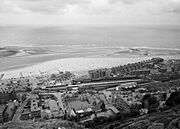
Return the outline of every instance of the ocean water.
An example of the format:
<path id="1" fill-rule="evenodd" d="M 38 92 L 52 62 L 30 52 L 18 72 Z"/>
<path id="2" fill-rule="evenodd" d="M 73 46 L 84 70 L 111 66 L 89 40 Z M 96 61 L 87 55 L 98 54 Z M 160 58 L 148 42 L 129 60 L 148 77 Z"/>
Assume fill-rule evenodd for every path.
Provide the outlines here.
<path id="1" fill-rule="evenodd" d="M 0 46 L 53 46 L 57 46 L 92 47 L 142 47 L 165 48 L 180 48 L 180 26 L 152 26 L 147 27 L 143 26 L 139 27 L 121 26 L 111 26 L 107 27 L 99 26 L 100 27 L 92 26 L 63 26 L 65 27 L 59 26 L 38 26 L 0 26 Z"/>

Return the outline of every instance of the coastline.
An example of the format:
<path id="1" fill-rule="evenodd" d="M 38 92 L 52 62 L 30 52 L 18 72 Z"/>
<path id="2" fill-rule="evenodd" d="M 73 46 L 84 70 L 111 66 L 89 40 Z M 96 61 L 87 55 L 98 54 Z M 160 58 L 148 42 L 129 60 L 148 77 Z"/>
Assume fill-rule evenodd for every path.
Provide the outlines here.
<path id="1" fill-rule="evenodd" d="M 180 59 L 180 49 L 161 48 L 163 49 L 158 48 L 138 47 L 130 47 L 132 48 L 124 47 L 114 47 L 110 48 L 106 47 L 89 47 L 84 48 L 79 46 L 74 47 L 61 47 L 52 48 L 42 47 L 43 48 L 35 47 L 19 47 L 12 46 L 14 47 L 5 47 L 0 49 L 4 51 L 5 49 L 10 50 L 16 50 L 17 52 L 15 55 L 11 55 L 7 57 L 0 58 L 0 74 L 4 73 L 5 74 L 4 78 L 20 77 L 20 73 L 23 73 L 23 76 L 39 75 L 40 71 L 45 72 L 57 72 L 58 70 L 63 71 L 70 71 L 76 74 L 81 74 L 82 72 L 87 73 L 88 70 L 99 68 L 105 68 L 117 66 L 149 59 L 155 57 L 161 57 L 165 59 L 173 58 Z"/>
<path id="2" fill-rule="evenodd" d="M 27 76 L 40 75 L 40 72 L 49 73 L 55 73 L 59 71 L 57 70 L 64 71 L 70 71 L 75 74 L 80 75 L 87 74 L 87 71 L 92 69 L 103 68 L 108 68 L 121 65 L 124 65 L 128 63 L 132 63 L 136 62 L 153 58 L 153 57 L 148 56 L 150 57 L 140 57 L 136 58 L 124 57 L 119 58 L 115 57 L 107 58 L 109 57 L 83 57 L 65 58 L 57 59 L 43 62 L 21 67 L 13 69 L 8 69 L 5 71 L 0 71 L 0 74 L 4 73 L 4 79 L 9 78 L 19 77 L 21 76 L 20 73 L 24 74 L 23 75 L 23 76 Z M 178 58 L 179 57 L 169 56 L 159 56 L 165 59 L 176 58 Z"/>

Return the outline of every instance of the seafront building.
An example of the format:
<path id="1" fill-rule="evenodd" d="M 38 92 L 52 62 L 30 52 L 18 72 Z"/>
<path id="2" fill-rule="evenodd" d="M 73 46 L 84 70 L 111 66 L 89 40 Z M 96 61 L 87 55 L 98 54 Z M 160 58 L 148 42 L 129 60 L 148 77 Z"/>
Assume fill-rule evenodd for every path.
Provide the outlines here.
<path id="1" fill-rule="evenodd" d="M 110 77 L 111 74 L 111 70 L 106 68 L 102 69 L 99 69 L 88 71 L 90 79 L 97 79 L 102 78 L 106 78 Z"/>
<path id="2" fill-rule="evenodd" d="M 123 76 L 124 74 L 128 74 L 133 72 L 136 71 L 142 71 L 144 68 L 144 70 L 147 69 L 152 69 L 154 66 L 155 65 L 160 63 L 164 61 L 164 59 L 160 58 L 153 58 L 149 60 L 148 60 L 135 63 L 124 65 L 125 66 L 112 67 L 111 70 L 114 75 Z"/>

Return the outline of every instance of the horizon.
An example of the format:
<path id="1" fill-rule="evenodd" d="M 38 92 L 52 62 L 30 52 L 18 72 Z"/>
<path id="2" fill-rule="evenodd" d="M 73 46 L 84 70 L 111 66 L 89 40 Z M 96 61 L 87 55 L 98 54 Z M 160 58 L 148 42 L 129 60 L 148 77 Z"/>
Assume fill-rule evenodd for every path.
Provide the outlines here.
<path id="1" fill-rule="evenodd" d="M 144 28 L 142 27 L 148 28 L 152 28 L 150 27 L 154 28 L 159 27 L 159 28 L 163 27 L 161 28 L 176 27 L 180 27 L 180 24 L 157 24 L 153 25 L 149 24 L 133 25 L 129 24 L 53 24 L 55 25 L 51 24 L 0 24 L 0 27 L 102 27 L 106 28 L 107 26 L 107 28 L 112 27 L 128 27 L 137 28 L 135 27 L 139 28 L 137 27 Z M 173 29 L 177 29 L 179 28 L 175 28 Z"/>

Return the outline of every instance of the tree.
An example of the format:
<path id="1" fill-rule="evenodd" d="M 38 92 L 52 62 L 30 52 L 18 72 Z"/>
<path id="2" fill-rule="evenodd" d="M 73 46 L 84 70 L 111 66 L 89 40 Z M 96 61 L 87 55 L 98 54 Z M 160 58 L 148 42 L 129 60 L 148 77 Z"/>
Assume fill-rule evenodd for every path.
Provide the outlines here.
<path id="1" fill-rule="evenodd" d="M 176 105 L 179 104 L 180 104 L 180 92 L 175 92 L 171 93 L 171 94 L 167 101 L 166 100 L 166 105 L 171 107 Z"/>
<path id="2" fill-rule="evenodd" d="M 148 99 L 152 96 L 150 94 L 146 94 L 146 96 L 145 94 L 142 100 L 142 108 L 147 108 L 148 106 L 148 101 L 147 103 Z"/>
<path id="3" fill-rule="evenodd" d="M 159 102 L 156 97 L 152 97 L 148 99 L 148 106 L 149 104 L 148 108 L 149 112 L 153 112 L 156 111 L 156 110 L 159 106 Z"/>

